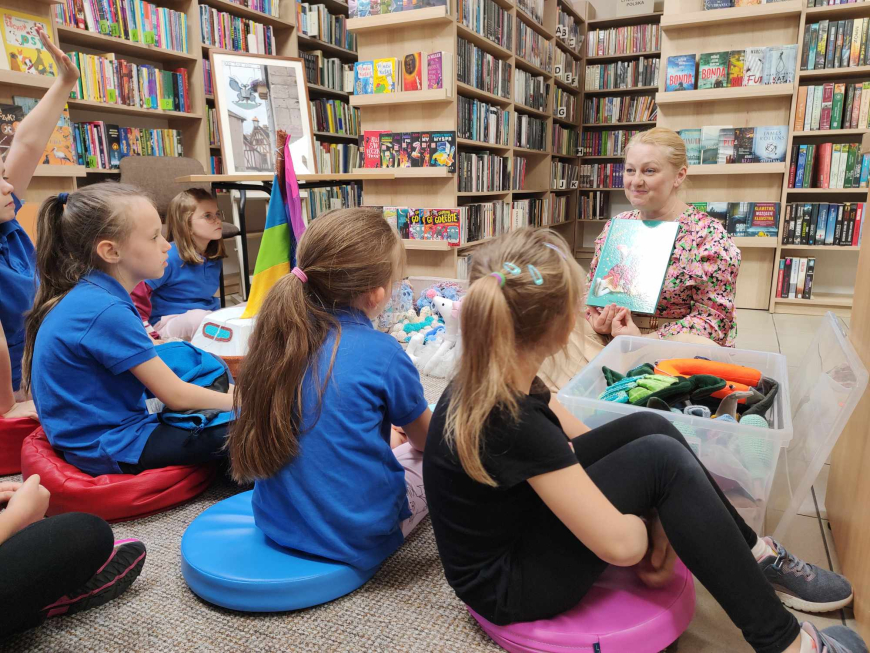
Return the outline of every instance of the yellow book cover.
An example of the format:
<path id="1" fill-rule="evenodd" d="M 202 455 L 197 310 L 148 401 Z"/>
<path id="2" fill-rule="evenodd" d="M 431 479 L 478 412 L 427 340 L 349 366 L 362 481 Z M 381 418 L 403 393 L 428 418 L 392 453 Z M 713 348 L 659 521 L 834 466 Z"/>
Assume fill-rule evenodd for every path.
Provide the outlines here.
<path id="1" fill-rule="evenodd" d="M 51 165 L 75 165 L 76 161 L 73 150 L 71 125 L 68 107 L 65 105 L 61 116 L 44 150 L 42 164 Z M 25 116 L 34 109 L 38 101 L 34 98 L 18 96 L 13 96 L 13 102 L 23 108 Z"/>
<path id="2" fill-rule="evenodd" d="M 374 93 L 394 93 L 398 91 L 397 85 L 398 77 L 398 60 L 394 58 L 386 59 L 374 59 Z"/>
<path id="3" fill-rule="evenodd" d="M 861 42 L 864 18 L 854 20 L 849 65 L 851 67 L 859 65 L 859 58 L 861 47 Z"/>
<path id="4" fill-rule="evenodd" d="M 43 47 L 36 30 L 36 25 L 41 25 L 50 39 L 53 32 L 49 22 L 45 17 L 23 13 L 3 8 L 2 12 L 3 32 L 3 43 L 10 70 L 53 77 L 57 75 L 54 61 L 51 56 Z"/>

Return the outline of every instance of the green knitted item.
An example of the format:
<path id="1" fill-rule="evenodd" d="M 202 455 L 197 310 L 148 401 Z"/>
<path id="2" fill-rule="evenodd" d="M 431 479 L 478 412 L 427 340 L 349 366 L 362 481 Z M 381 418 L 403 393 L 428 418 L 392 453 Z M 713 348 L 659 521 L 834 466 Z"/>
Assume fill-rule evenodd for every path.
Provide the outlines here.
<path id="1" fill-rule="evenodd" d="M 664 377 L 672 380 L 673 382 L 643 397 L 631 402 L 633 405 L 647 405 L 649 397 L 655 397 L 664 401 L 670 405 L 686 400 L 694 387 L 690 381 L 684 377 Z"/>
<path id="2" fill-rule="evenodd" d="M 627 372 L 626 376 L 631 377 L 635 377 L 649 375 L 655 375 L 655 370 L 654 366 L 648 363 L 644 363 L 632 369 Z"/>
<path id="3" fill-rule="evenodd" d="M 691 395 L 691 400 L 696 400 L 708 397 L 717 392 L 725 388 L 726 384 L 725 380 L 712 375 L 694 375 L 688 378 L 692 383 L 694 388 Z"/>
<path id="4" fill-rule="evenodd" d="M 626 377 L 623 376 L 623 375 L 603 365 L 602 369 L 602 373 L 606 381 L 607 386 L 610 386 Z"/>
<path id="5" fill-rule="evenodd" d="M 661 375 L 645 375 L 641 377 L 637 377 L 637 387 L 630 390 L 628 394 L 630 402 L 634 405 L 646 405 L 647 398 L 666 389 L 670 386 L 677 384 L 677 379 Z"/>

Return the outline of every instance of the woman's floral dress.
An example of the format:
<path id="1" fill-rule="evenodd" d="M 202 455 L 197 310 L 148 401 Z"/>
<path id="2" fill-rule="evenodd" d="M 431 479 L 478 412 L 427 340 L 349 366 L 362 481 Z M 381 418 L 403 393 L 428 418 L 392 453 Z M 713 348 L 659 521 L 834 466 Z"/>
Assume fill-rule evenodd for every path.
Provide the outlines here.
<path id="1" fill-rule="evenodd" d="M 735 310 L 736 283 L 742 254 L 719 221 L 690 206 L 677 220 L 680 226 L 673 253 L 655 315 L 659 318 L 679 320 L 662 326 L 656 331 L 661 339 L 683 333 L 689 333 L 706 337 L 723 346 L 734 347 L 737 333 Z M 587 279 L 587 289 L 591 284 L 612 221 L 608 221 L 595 243 L 595 252 Z M 640 219 L 638 210 L 620 213 L 615 219 Z M 587 308 L 587 317 L 592 312 Z"/>

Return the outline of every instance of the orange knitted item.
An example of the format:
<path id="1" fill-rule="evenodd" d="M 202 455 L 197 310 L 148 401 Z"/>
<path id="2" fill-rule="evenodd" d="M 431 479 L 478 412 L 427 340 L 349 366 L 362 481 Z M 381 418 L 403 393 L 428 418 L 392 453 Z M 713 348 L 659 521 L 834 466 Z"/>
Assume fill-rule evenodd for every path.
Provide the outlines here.
<path id="1" fill-rule="evenodd" d="M 707 360 L 689 358 L 691 359 L 670 359 L 656 362 L 655 373 L 671 376 L 691 376 L 697 374 L 704 374 L 711 375 L 724 379 L 727 383 L 726 388 L 710 395 L 715 398 L 723 398 L 737 391 L 746 391 L 753 387 L 757 386 L 761 379 L 761 372 L 753 368 L 738 365 Z M 741 398 L 740 403 L 746 403 Z"/>

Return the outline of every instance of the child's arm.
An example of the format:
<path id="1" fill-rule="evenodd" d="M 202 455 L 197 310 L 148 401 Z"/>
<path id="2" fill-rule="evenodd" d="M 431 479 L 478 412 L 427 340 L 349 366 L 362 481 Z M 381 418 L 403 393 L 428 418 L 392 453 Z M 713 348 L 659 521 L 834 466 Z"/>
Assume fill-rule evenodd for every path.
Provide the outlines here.
<path id="1" fill-rule="evenodd" d="M 18 487 L 11 488 L 11 495 L 8 499 L 6 510 L 0 513 L 0 545 L 22 529 L 43 518 L 49 504 L 50 494 L 48 490 L 40 484 L 40 478 L 38 474 L 33 474 L 22 484 L 0 484 L 0 494 L 8 496 L 7 486 L 14 485 Z"/>
<path id="2" fill-rule="evenodd" d="M 633 566 L 642 560 L 648 549 L 648 535 L 646 526 L 640 518 L 634 515 L 620 513 L 591 480 L 583 468 L 578 464 L 530 478 L 528 482 L 548 507 L 572 532 L 578 539 L 603 561 L 616 566 Z"/>
<path id="3" fill-rule="evenodd" d="M 431 410 L 427 407 L 425 411 L 414 421 L 402 427 L 403 430 L 413 448 L 419 451 L 424 451 L 430 421 L 432 416 Z"/>
<path id="4" fill-rule="evenodd" d="M 7 180 L 20 195 L 25 192 L 38 165 L 42 160 L 45 147 L 55 127 L 72 90 L 79 77 L 79 71 L 62 51 L 50 41 L 40 26 L 36 26 L 37 31 L 44 47 L 54 59 L 58 74 L 55 82 L 33 109 L 22 121 L 15 132 L 15 136 L 5 159 L 5 175 Z"/>
<path id="5" fill-rule="evenodd" d="M 144 386 L 172 411 L 180 411 L 200 409 L 211 409 L 223 411 L 230 411 L 233 407 L 234 386 L 226 393 L 217 392 L 182 381 L 158 356 L 129 369 Z"/>
<path id="6" fill-rule="evenodd" d="M 555 394 L 552 394 L 549 404 L 549 408 L 558 418 L 562 428 L 570 440 L 589 431 L 590 429 L 565 408 L 557 399 Z"/>
<path id="7" fill-rule="evenodd" d="M 25 418 L 38 419 L 33 401 L 17 403 L 14 398 L 12 383 L 11 362 L 7 343 L 3 329 L 0 323 L 0 417 L 7 418 Z"/>

